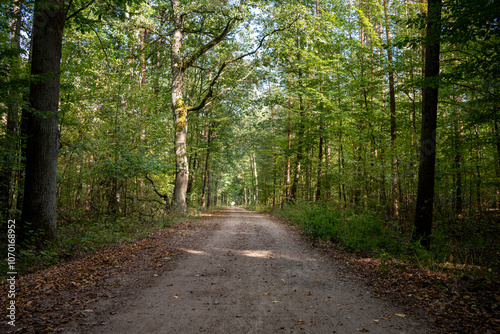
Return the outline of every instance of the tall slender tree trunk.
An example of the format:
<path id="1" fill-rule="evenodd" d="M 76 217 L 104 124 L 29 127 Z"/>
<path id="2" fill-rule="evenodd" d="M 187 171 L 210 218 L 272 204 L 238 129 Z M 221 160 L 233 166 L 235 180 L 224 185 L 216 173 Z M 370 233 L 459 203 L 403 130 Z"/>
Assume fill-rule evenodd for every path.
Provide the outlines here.
<path id="1" fill-rule="evenodd" d="M 247 191 L 246 187 L 243 188 L 244 196 L 244 201 L 245 205 L 248 205 L 248 202 Z"/>
<path id="2" fill-rule="evenodd" d="M 304 142 L 304 138 L 305 126 L 304 128 L 305 111 L 302 93 L 299 93 L 299 106 L 300 114 L 299 129 L 297 135 L 297 139 L 298 141 L 297 146 L 297 150 L 295 166 L 295 171 L 293 180 L 290 192 L 290 200 L 295 201 L 297 192 L 300 174 L 303 149 Z M 301 85 L 302 74 L 301 63 L 302 56 L 301 55 L 301 40 L 299 35 L 297 35 L 297 46 L 298 50 L 297 57 L 297 62 L 299 67 L 298 76 L 299 85 Z"/>
<path id="3" fill-rule="evenodd" d="M 275 152 L 273 155 L 273 193 L 272 204 L 272 208 L 275 208 L 276 206 L 276 197 L 277 179 L 277 156 Z"/>
<path id="4" fill-rule="evenodd" d="M 209 168 L 207 178 L 207 193 L 206 206 L 208 210 L 211 207 L 212 203 L 212 172 Z"/>
<path id="5" fill-rule="evenodd" d="M 393 213 L 397 218 L 399 215 L 399 206 L 400 198 L 398 184 L 398 159 L 396 150 L 397 146 L 396 142 L 397 136 L 396 111 L 396 106 L 395 95 L 393 62 L 390 26 L 390 22 L 388 8 L 388 0 L 384 0 L 384 10 L 386 25 L 386 38 L 388 47 L 387 52 L 389 67 L 389 89 L 390 103 L 391 143 L 393 159 L 392 160 L 392 166 L 393 178 L 392 182 L 393 192 Z"/>
<path id="6" fill-rule="evenodd" d="M 191 164 L 191 159 L 189 159 L 190 170 L 192 171 L 192 174 L 188 181 L 187 191 L 186 193 L 187 199 L 189 199 L 192 192 L 193 186 L 193 182 L 196 177 L 197 173 L 198 165 L 198 152 L 196 151 L 192 159 L 192 163 Z"/>
<path id="7" fill-rule="evenodd" d="M 338 187 L 339 191 L 338 196 L 341 207 L 342 207 L 342 203 L 347 204 L 347 201 L 345 189 L 345 177 L 344 179 L 345 162 L 343 144 L 342 119 L 341 121 L 340 119 L 339 130 L 339 146 L 338 165 L 339 173 L 341 180 Z"/>
<path id="8" fill-rule="evenodd" d="M 217 207 L 219 199 L 218 197 L 219 189 L 219 180 L 216 178 L 214 181 L 214 185 L 213 206 Z"/>
<path id="9" fill-rule="evenodd" d="M 296 156 L 294 176 L 291 187 L 290 192 L 290 199 L 295 202 L 296 199 L 296 193 L 297 193 L 300 174 L 303 149 L 303 145 L 304 127 L 303 120 L 305 117 L 305 113 L 304 109 L 302 96 L 300 94 L 299 98 L 300 118 L 299 130 L 297 136 L 298 140 L 297 147 L 297 152 Z"/>
<path id="10" fill-rule="evenodd" d="M 455 152 L 454 161 L 454 194 L 455 210 L 456 214 L 461 214 L 463 209 L 463 194 L 462 185 L 461 162 L 461 131 L 459 115 L 459 109 L 456 112 L 456 118 L 454 126 L 454 148 Z"/>
<path id="11" fill-rule="evenodd" d="M 493 120 L 493 124 L 494 140 L 496 148 L 496 154 L 495 171 L 498 181 L 500 178 L 500 141 L 499 128 L 497 120 Z M 497 184 L 496 195 L 496 209 L 500 211 L 500 186 L 498 185 Z"/>
<path id="12" fill-rule="evenodd" d="M 318 157 L 318 161 L 317 178 L 316 197 L 316 201 L 320 201 L 321 199 L 321 192 L 323 173 L 323 129 L 322 123 L 319 128 L 320 132 L 319 140 Z"/>
<path id="13" fill-rule="evenodd" d="M 209 175 L 210 171 L 209 166 L 209 162 L 211 143 L 211 123 L 207 121 L 207 125 L 208 129 L 206 129 L 206 133 L 205 133 L 207 145 L 207 150 L 206 154 L 205 161 L 203 176 L 202 200 L 202 208 L 204 209 L 208 208 L 209 204 L 209 199 L 210 195 L 208 194 L 207 196 L 207 181 L 210 186 L 210 180 Z"/>
<path id="14" fill-rule="evenodd" d="M 187 131 L 188 126 L 187 119 L 187 108 L 183 99 L 182 87 L 183 88 L 185 70 L 182 63 L 183 61 L 181 53 L 181 49 L 183 40 L 183 27 L 182 16 L 179 12 L 178 7 L 178 0 L 171 0 L 173 15 L 174 30 L 171 49 L 171 62 L 172 82 L 171 101 L 175 124 L 175 132 L 174 139 L 176 162 L 176 171 L 173 203 L 178 212 L 184 213 L 186 209 L 186 198 L 189 175 L 189 168 L 186 151 Z"/>
<path id="15" fill-rule="evenodd" d="M 290 98 L 288 101 L 288 138 L 287 155 L 287 160 L 285 172 L 285 176 L 283 193 L 282 208 L 284 204 L 284 203 L 290 200 L 290 187 L 291 165 L 291 159 L 290 155 L 291 151 L 292 129 L 291 118 L 291 111 L 292 103 Z"/>
<path id="16" fill-rule="evenodd" d="M 475 161 L 476 177 L 476 195 L 477 207 L 479 212 L 482 212 L 482 208 L 481 183 L 482 185 L 481 170 L 480 163 L 482 159 L 481 144 L 480 145 L 479 131 L 476 123 L 475 127 L 474 132 L 476 139 L 476 157 Z"/>
<path id="17" fill-rule="evenodd" d="M 251 160 L 252 160 L 252 164 L 254 179 L 255 184 L 254 199 L 254 203 L 257 204 L 258 202 L 259 193 L 258 178 L 257 166 L 256 162 L 255 153 L 252 153 Z"/>
<path id="18" fill-rule="evenodd" d="M 18 104 L 16 100 L 20 98 L 20 93 L 15 91 L 6 91 L 12 101 L 7 106 L 7 114 L 5 130 L 5 134 L 2 140 L 2 146 L 3 150 L 1 158 L 3 163 L 0 166 L 0 219 L 2 219 L 2 224 L 6 224 L 10 216 L 8 211 L 12 206 L 10 193 L 11 189 L 13 168 L 15 163 L 17 134 L 17 129 L 19 121 L 20 108 Z M 14 17 L 10 23 L 10 47 L 20 49 L 21 10 L 19 1 L 14 1 L 12 13 Z M 13 77 L 17 76 L 20 65 L 20 58 L 17 54 L 11 61 L 9 71 L 9 75 Z M 7 230 L 6 228 L 2 232 Z"/>
<path id="19" fill-rule="evenodd" d="M 332 200 L 331 179 L 330 181 L 331 160 L 331 149 L 330 142 L 328 139 L 326 143 L 325 154 L 325 161 L 326 165 L 325 176 L 325 185 L 324 187 L 326 195 L 325 197 L 327 202 L 329 202 Z"/>
<path id="20" fill-rule="evenodd" d="M 435 161 L 436 151 L 436 126 L 437 118 L 439 69 L 440 41 L 440 27 L 442 0 L 428 0 L 427 29 L 426 42 L 424 83 L 422 101 L 421 145 L 416 210 L 415 219 L 414 223 L 415 227 L 415 231 L 412 238 L 426 248 L 430 247 L 430 237 L 432 230 L 432 221 L 434 194 Z"/>

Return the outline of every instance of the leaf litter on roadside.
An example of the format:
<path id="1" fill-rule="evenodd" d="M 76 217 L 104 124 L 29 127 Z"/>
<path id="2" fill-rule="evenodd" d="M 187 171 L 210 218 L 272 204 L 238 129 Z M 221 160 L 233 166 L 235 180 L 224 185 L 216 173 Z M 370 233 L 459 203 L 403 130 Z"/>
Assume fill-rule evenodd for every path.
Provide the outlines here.
<path id="1" fill-rule="evenodd" d="M 149 284 L 148 280 L 159 276 L 157 271 L 163 267 L 173 263 L 172 259 L 182 253 L 175 244 L 171 246 L 170 242 L 180 242 L 173 236 L 179 236 L 185 229 L 190 230 L 189 238 L 198 231 L 194 224 L 188 222 L 184 222 L 175 227 L 154 231 L 146 238 L 117 245 L 75 258 L 70 262 L 60 264 L 18 278 L 16 296 L 16 328 L 9 328 L 5 322 L 0 323 L 0 332 L 7 332 L 13 329 L 21 333 L 60 332 L 72 319 L 86 317 L 91 313 L 89 305 L 96 301 L 113 295 L 113 289 L 122 287 L 121 280 L 115 279 L 119 275 L 126 275 L 131 273 L 144 277 L 127 284 Z M 3 296 L 7 296 L 8 286 L 3 278 L 0 292 Z M 8 298 L 2 297 L 0 307 L 7 308 Z"/>

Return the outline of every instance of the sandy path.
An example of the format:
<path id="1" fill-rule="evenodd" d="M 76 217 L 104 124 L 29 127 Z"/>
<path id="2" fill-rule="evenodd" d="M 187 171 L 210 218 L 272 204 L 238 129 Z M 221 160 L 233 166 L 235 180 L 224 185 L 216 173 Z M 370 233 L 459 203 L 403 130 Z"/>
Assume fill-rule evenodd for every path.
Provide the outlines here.
<path id="1" fill-rule="evenodd" d="M 183 257 L 174 270 L 166 272 L 158 277 L 153 285 L 140 291 L 131 291 L 122 308 L 109 311 L 109 317 L 96 327 L 69 327 L 67 332 L 104 333 L 232 333 L 356 333 L 360 332 L 381 333 L 430 333 L 425 324 L 408 316 L 398 316 L 403 310 L 371 296 L 368 288 L 345 273 L 339 272 L 335 265 L 303 243 L 298 235 L 282 225 L 253 212 L 232 208 L 229 213 L 212 219 L 219 219 L 220 227 L 205 241 L 184 249 L 188 256 Z"/>

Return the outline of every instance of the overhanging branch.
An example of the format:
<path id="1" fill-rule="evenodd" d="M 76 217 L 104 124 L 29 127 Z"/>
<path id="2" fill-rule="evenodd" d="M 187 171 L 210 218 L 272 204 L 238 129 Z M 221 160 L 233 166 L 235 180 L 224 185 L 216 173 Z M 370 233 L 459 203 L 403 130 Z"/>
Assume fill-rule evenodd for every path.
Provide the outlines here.
<path id="1" fill-rule="evenodd" d="M 169 199 L 168 195 L 159 193 L 153 181 L 146 175 L 145 174 L 145 178 L 152 184 L 154 192 L 164 200 L 166 205 L 168 206 L 169 204 Z"/>
<path id="2" fill-rule="evenodd" d="M 297 20 L 295 19 L 288 25 L 284 27 L 272 30 L 272 31 L 265 35 L 260 39 L 257 47 L 253 50 L 247 53 L 232 59 L 227 60 L 222 63 L 219 68 L 216 75 L 212 80 L 209 85 L 208 89 L 205 95 L 201 101 L 197 106 L 187 108 L 188 112 L 200 110 L 225 92 L 229 90 L 229 88 L 224 90 L 220 93 L 214 98 L 210 99 L 213 95 L 213 89 L 217 81 L 223 73 L 224 68 L 228 65 L 232 63 L 236 62 L 248 56 L 250 56 L 258 52 L 263 45 L 264 41 L 270 36 L 277 32 L 283 31 L 291 27 Z M 242 80 L 243 80 L 252 72 L 249 72 Z M 240 80 L 237 81 L 240 82 Z"/>
<path id="3" fill-rule="evenodd" d="M 227 36 L 234 26 L 238 20 L 237 18 L 232 18 L 227 24 L 223 31 L 216 37 L 196 51 L 190 58 L 183 62 L 182 69 L 184 71 L 188 69 L 193 63 L 195 61 L 209 50 L 214 47 L 218 44 Z"/>
<path id="4" fill-rule="evenodd" d="M 97 1 L 95 0 L 91 0 L 84 6 L 75 11 L 75 12 L 67 17 L 66 16 L 66 21 L 67 21 L 71 19 L 77 15 L 82 11 L 86 9 L 95 2 Z M 68 6 L 68 11 L 69 9 L 70 6 Z M 70 2 L 70 5 L 73 3 L 71 2 Z"/>

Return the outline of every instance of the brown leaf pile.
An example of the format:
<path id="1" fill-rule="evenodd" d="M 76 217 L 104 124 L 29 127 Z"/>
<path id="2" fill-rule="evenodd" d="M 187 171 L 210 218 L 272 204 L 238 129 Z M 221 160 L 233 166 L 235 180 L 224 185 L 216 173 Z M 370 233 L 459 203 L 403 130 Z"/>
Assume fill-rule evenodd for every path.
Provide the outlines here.
<path id="1" fill-rule="evenodd" d="M 340 251 L 331 244 L 323 243 L 319 247 L 327 252 L 346 270 L 350 271 L 353 275 L 361 278 L 371 286 L 376 297 L 388 299 L 406 306 L 416 314 L 423 310 L 430 316 L 431 320 L 438 331 L 444 333 L 500 333 L 500 286 L 499 282 L 483 279 L 475 279 L 465 276 L 461 277 L 435 272 L 394 259 L 386 261 Z"/>
<path id="2" fill-rule="evenodd" d="M 200 225 L 186 222 L 176 227 L 155 231 L 147 238 L 128 243 L 122 244 L 87 255 L 68 263 L 59 264 L 47 269 L 21 277 L 16 282 L 16 327 L 8 325 L 6 321 L 0 322 L 0 332 L 5 333 L 15 332 L 25 333 L 60 332 L 75 317 L 84 317 L 92 302 L 105 298 L 112 298 L 121 289 L 137 288 L 150 284 L 154 278 L 156 272 L 164 271 L 174 264 L 175 257 L 180 254 L 179 245 L 189 243 L 191 239 L 195 238 L 200 230 Z M 3 284 L 0 288 L 1 303 L 0 307 L 5 310 L 9 302 L 7 298 L 8 285 Z"/>

